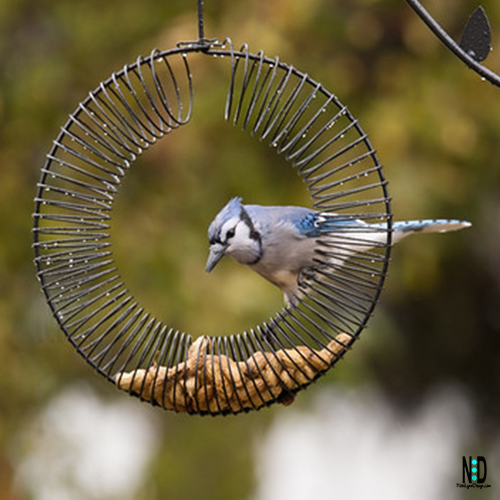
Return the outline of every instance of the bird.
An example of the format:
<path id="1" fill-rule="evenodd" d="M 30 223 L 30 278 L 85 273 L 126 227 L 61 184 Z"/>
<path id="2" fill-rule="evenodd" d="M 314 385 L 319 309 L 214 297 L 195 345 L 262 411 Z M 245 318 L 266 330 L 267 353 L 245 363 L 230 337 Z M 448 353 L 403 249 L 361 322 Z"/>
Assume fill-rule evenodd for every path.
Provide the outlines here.
<path id="1" fill-rule="evenodd" d="M 219 212 L 208 227 L 209 254 L 206 264 L 206 272 L 211 272 L 226 254 L 239 264 L 246 265 L 282 291 L 284 295 L 286 305 L 297 305 L 300 295 L 300 290 L 305 278 L 318 267 L 318 251 L 321 247 L 318 242 L 322 237 L 327 248 L 328 262 L 338 269 L 355 254 L 367 251 L 375 247 L 384 247 L 387 243 L 387 223 L 369 223 L 355 216 L 326 213 L 299 206 L 267 206 L 252 204 L 243 204 L 242 197 L 233 197 Z M 392 224 L 391 244 L 395 244 L 411 234 L 419 233 L 446 232 L 459 230 L 471 226 L 471 222 L 452 219 L 430 219 L 424 220 L 397 221 Z"/>

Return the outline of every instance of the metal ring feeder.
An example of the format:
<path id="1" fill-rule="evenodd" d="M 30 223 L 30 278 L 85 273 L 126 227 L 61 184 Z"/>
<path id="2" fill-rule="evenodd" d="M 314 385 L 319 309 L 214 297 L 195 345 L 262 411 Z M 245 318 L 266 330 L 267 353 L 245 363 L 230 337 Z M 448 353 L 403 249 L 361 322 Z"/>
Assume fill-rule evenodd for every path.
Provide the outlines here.
<path id="1" fill-rule="evenodd" d="M 34 246 L 39 280 L 55 319 L 74 348 L 95 370 L 124 391 L 165 409 L 194 414 L 235 414 L 277 403 L 290 404 L 295 394 L 328 370 L 351 348 L 373 312 L 385 278 L 389 260 L 391 221 L 390 201 L 382 169 L 370 141 L 354 117 L 336 97 L 308 75 L 276 59 L 249 52 L 246 46 L 234 51 L 229 40 L 222 44 L 200 38 L 199 42 L 183 43 L 170 50 L 153 52 L 113 74 L 88 95 L 66 122 L 52 147 L 42 171 L 35 202 L 34 225 Z M 328 213 L 345 214 L 346 220 L 355 218 L 379 223 L 387 238 L 380 246 L 360 251 L 344 262 L 339 257 L 357 236 L 353 230 L 342 233 L 320 228 L 317 265 L 301 286 L 305 294 L 297 306 L 290 306 L 251 330 L 228 336 L 194 338 L 155 318 L 129 293 L 114 262 L 110 235 L 113 201 L 125 176 L 141 153 L 158 141 L 188 124 L 196 107 L 191 60 L 196 53 L 230 69 L 224 116 L 227 121 L 267 143 L 288 161 L 307 186 L 315 209 Z"/>

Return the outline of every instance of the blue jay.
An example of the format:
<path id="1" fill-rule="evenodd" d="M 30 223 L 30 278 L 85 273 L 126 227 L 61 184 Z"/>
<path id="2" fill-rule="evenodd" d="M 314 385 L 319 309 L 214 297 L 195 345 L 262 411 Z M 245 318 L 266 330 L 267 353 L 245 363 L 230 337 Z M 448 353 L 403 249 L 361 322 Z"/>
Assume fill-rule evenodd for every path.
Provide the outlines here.
<path id="1" fill-rule="evenodd" d="M 274 206 L 244 205 L 240 196 L 231 199 L 221 210 L 209 226 L 208 235 L 210 246 L 210 251 L 206 266 L 206 272 L 211 272 L 224 255 L 228 255 L 237 262 L 248 266 L 284 292 L 286 304 L 296 304 L 303 274 L 318 264 L 318 240 L 322 234 L 334 244 L 338 257 L 328 258 L 328 262 L 334 262 L 338 267 L 354 254 L 379 246 L 384 246 L 386 241 L 386 224 L 371 224 L 351 216 L 322 213 L 307 208 L 295 206 Z M 442 220 L 399 221 L 393 224 L 392 243 L 396 243 L 407 236 L 419 232 L 445 232 L 458 230 L 470 226 L 470 222 L 455 220 Z"/>

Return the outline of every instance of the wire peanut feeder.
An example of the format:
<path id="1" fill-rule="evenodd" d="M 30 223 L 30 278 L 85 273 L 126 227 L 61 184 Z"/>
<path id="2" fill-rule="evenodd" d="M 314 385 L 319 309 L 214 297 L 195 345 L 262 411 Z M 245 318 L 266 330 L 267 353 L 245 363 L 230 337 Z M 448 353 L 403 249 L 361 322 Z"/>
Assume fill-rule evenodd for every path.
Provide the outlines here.
<path id="1" fill-rule="evenodd" d="M 55 318 L 74 348 L 101 374 L 124 391 L 165 409 L 194 414 L 234 414 L 277 403 L 290 404 L 295 394 L 332 367 L 355 342 L 374 309 L 385 278 L 390 250 L 391 216 L 387 185 L 373 147 L 355 118 L 337 98 L 309 76 L 277 59 L 250 53 L 246 45 L 236 52 L 228 39 L 224 44 L 202 39 L 195 43 L 182 43 L 172 50 L 155 51 L 107 78 L 79 104 L 55 140 L 42 171 L 35 202 L 34 239 L 38 277 Z M 123 283 L 113 257 L 110 235 L 113 203 L 122 181 L 137 158 L 158 140 L 187 125 L 196 109 L 191 60 L 206 57 L 229 75 L 224 119 L 268 144 L 291 164 L 308 188 L 314 207 L 324 212 L 345 215 L 345 230 L 335 232 L 326 224 L 318 228 L 317 265 L 301 277 L 299 303 L 279 311 L 273 318 L 241 334 L 196 338 L 157 319 L 140 305 Z M 377 246 L 367 242 L 347 223 L 355 218 L 377 223 L 384 237 Z M 355 255 L 347 255 L 354 241 L 359 250 Z"/>

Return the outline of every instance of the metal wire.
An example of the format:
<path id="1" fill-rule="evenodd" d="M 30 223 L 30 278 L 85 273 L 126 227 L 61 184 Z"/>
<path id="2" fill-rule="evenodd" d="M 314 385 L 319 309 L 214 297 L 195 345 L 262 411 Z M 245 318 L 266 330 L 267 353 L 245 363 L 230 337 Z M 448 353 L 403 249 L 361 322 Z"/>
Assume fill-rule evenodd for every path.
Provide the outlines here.
<path id="1" fill-rule="evenodd" d="M 406 0 L 410 6 L 429 28 L 434 34 L 451 52 L 485 80 L 500 88 L 500 76 L 480 63 L 475 56 L 467 51 L 453 40 L 448 34 L 421 4 L 418 0 Z M 487 23 L 487 18 L 483 9 L 479 7 L 483 14 Z"/>
<path id="2" fill-rule="evenodd" d="M 296 394 L 329 369 L 350 349 L 372 314 L 386 275 L 390 252 L 391 212 L 386 182 L 375 151 L 358 122 L 341 102 L 319 83 L 293 67 L 260 53 L 252 55 L 246 46 L 235 52 L 230 43 L 209 45 L 203 40 L 140 58 L 105 80 L 77 107 L 54 142 L 43 168 L 35 201 L 34 244 L 38 276 L 52 313 L 70 342 L 92 367 L 121 389 L 164 409 L 197 414 L 227 414 L 258 409 L 276 402 L 289 404 Z M 139 155 L 161 138 L 188 124 L 195 104 L 190 59 L 193 53 L 201 53 L 231 68 L 224 114 L 226 120 L 268 143 L 293 166 L 308 188 L 315 208 L 324 212 L 324 220 L 318 228 L 317 265 L 301 277 L 299 303 L 277 312 L 275 316 L 248 331 L 227 336 L 197 338 L 163 323 L 143 308 L 124 285 L 113 259 L 110 236 L 113 201 L 126 174 Z M 350 224 L 354 218 L 376 223 L 377 243 L 359 231 L 359 224 Z M 344 231 L 333 231 L 328 224 L 328 214 L 345 215 Z"/>

